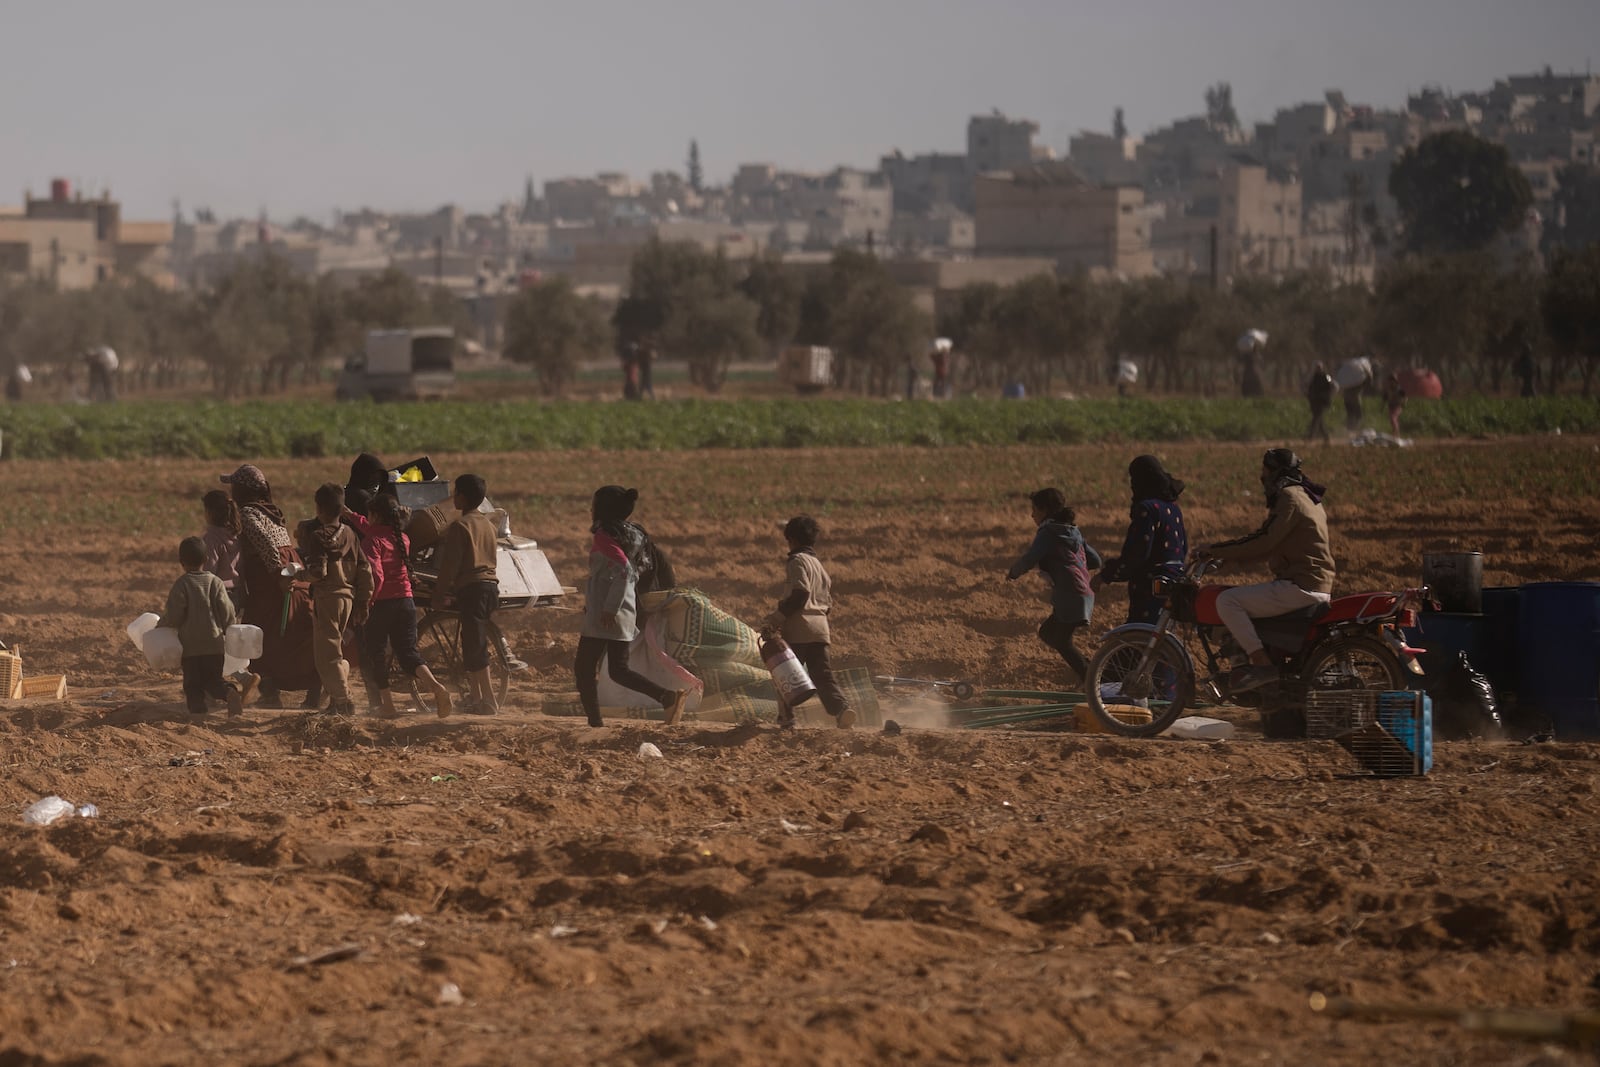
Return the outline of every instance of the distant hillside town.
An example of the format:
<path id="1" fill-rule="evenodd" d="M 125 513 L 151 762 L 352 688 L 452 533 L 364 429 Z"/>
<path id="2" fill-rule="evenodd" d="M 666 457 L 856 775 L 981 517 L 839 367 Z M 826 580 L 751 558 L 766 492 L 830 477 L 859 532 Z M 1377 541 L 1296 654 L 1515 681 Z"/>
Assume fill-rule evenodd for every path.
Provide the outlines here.
<path id="1" fill-rule="evenodd" d="M 126 221 L 108 190 L 89 195 L 58 179 L 44 197 L 26 195 L 21 208 L 0 208 L 0 278 L 42 278 L 62 289 L 85 288 L 109 278 L 139 273 L 169 287 L 205 289 L 246 258 L 270 251 L 304 274 L 356 281 L 394 268 L 468 298 L 509 293 L 541 276 L 566 276 L 580 291 L 606 297 L 621 295 L 635 250 L 653 238 L 693 243 L 735 259 L 776 252 L 786 261 L 822 260 L 843 247 L 877 252 L 908 285 L 946 291 L 979 279 L 1004 283 L 1049 270 L 1123 279 L 1154 275 L 1266 276 L 1319 268 L 1345 281 L 1369 280 L 1394 245 L 1398 211 L 1388 189 L 1389 169 L 1401 151 L 1442 130 L 1465 130 L 1504 146 L 1531 186 L 1535 201 L 1524 226 L 1506 237 L 1513 251 L 1535 252 L 1564 226 L 1560 176 L 1571 167 L 1594 172 L 1596 132 L 1600 130 L 1600 76 L 1546 71 L 1501 79 L 1486 91 L 1457 94 L 1425 87 L 1396 111 L 1350 102 L 1342 91 L 1280 109 L 1269 122 L 1241 125 L 1226 82 L 1205 91 L 1205 112 L 1135 137 L 1117 108 L 1110 131 L 1082 131 L 1060 152 L 1039 142 L 1037 123 L 996 113 L 969 118 L 964 152 L 887 153 L 873 171 L 838 167 L 823 173 L 786 172 L 764 163 L 742 163 L 724 185 L 704 181 L 696 143 L 689 142 L 685 172 L 659 171 L 642 181 L 618 172 L 526 182 L 521 198 L 484 213 L 447 205 L 427 214 L 344 211 L 331 226 L 307 220 L 217 219 L 208 210 L 175 211 L 171 221 Z"/>

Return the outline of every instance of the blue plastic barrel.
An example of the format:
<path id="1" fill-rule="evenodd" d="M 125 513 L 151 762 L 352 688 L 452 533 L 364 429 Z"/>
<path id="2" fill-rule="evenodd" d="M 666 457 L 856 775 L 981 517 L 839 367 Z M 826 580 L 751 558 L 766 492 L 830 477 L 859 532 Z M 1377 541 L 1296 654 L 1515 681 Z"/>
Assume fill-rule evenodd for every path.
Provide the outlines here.
<path id="1" fill-rule="evenodd" d="M 1484 650 L 1485 660 L 1480 668 L 1489 679 L 1498 694 L 1510 695 L 1517 692 L 1519 683 L 1518 617 L 1521 597 L 1521 586 L 1485 587 L 1482 591 L 1482 607 L 1484 615 L 1488 617 L 1488 637 Z"/>
<path id="2" fill-rule="evenodd" d="M 1549 717 L 1558 740 L 1600 739 L 1600 583 L 1584 582 L 1529 583 L 1521 587 L 1518 621 L 1519 707 Z"/>

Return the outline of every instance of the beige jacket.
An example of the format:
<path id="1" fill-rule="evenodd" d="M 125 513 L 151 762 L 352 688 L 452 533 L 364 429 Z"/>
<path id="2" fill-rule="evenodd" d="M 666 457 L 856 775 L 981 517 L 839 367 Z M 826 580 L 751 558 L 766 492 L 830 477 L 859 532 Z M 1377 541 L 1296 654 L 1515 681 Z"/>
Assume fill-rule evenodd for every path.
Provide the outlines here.
<path id="1" fill-rule="evenodd" d="M 785 584 L 778 611 L 768 618 L 768 624 L 779 630 L 780 636 L 790 644 L 818 643 L 829 644 L 831 639 L 828 615 L 831 609 L 831 581 L 820 560 L 809 549 L 790 553 L 786 562 Z M 795 594 L 801 590 L 805 593 L 804 604 L 797 610 L 785 614 L 783 608 L 796 599 Z"/>
<path id="2" fill-rule="evenodd" d="M 1302 486 L 1289 484 L 1279 491 L 1267 521 L 1256 531 L 1244 537 L 1210 545 L 1207 552 L 1218 559 L 1241 562 L 1265 561 L 1275 579 L 1291 581 L 1303 591 L 1331 594 L 1334 585 L 1335 567 L 1330 547 L 1325 511 L 1320 503 L 1313 502 Z"/>

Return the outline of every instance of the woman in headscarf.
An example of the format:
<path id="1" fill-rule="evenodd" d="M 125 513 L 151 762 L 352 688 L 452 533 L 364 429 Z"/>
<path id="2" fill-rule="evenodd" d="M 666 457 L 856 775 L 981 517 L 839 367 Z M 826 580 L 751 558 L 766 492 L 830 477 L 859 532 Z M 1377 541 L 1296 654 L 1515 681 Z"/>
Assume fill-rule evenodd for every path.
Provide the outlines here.
<path id="1" fill-rule="evenodd" d="M 245 588 L 240 621 L 260 627 L 263 634 L 263 654 L 249 668 L 260 677 L 260 705 L 281 708 L 281 690 L 306 690 L 308 708 L 320 702 L 321 688 L 312 656 L 312 632 L 309 595 L 303 587 L 295 587 L 281 575 L 282 567 L 294 559 L 291 537 L 280 509 L 274 503 L 269 482 L 259 468 L 246 464 L 220 480 L 229 487 L 239 510 L 240 529 L 239 580 Z"/>
<path id="2" fill-rule="evenodd" d="M 683 714 L 687 693 L 681 690 L 669 690 L 634 672 L 629 665 L 630 645 L 638 633 L 637 607 L 638 557 L 646 538 L 641 528 L 628 521 L 638 496 L 638 490 L 607 484 L 596 491 L 592 501 L 590 566 L 584 618 L 574 664 L 576 685 L 589 725 L 597 727 L 604 725 L 598 698 L 598 678 L 601 659 L 606 659 L 609 678 L 623 688 L 646 696 L 660 703 L 667 725 L 677 724 Z"/>
<path id="3" fill-rule="evenodd" d="M 1120 555 L 1108 560 L 1092 583 L 1095 589 L 1105 582 L 1127 581 L 1129 588 L 1128 622 L 1156 623 L 1167 598 L 1155 591 L 1154 582 L 1159 575 L 1175 577 L 1182 573 L 1187 554 L 1187 539 L 1181 509 L 1177 502 L 1185 483 L 1171 476 L 1154 455 L 1140 455 L 1131 462 L 1128 469 L 1132 492 L 1130 523 Z"/>
<path id="4" fill-rule="evenodd" d="M 364 517 L 369 517 L 369 509 L 374 497 L 389 488 L 388 472 L 381 459 L 370 453 L 362 453 L 353 461 L 345 490 L 345 507 Z"/>

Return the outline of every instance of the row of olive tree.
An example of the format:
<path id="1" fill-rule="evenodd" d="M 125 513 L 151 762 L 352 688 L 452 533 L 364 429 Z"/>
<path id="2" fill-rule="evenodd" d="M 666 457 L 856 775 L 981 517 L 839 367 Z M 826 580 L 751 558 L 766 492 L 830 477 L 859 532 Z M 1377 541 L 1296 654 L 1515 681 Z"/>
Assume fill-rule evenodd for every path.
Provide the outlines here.
<path id="1" fill-rule="evenodd" d="M 1263 329 L 1270 337 L 1257 366 L 1269 389 L 1296 390 L 1315 361 L 1329 366 L 1368 353 L 1390 368 L 1425 367 L 1437 371 L 1451 389 L 1500 390 L 1514 362 L 1526 352 L 1541 364 L 1550 383 L 1577 380 L 1587 395 L 1600 364 L 1600 244 L 1582 251 L 1555 253 L 1543 274 L 1524 266 L 1502 271 L 1487 254 L 1402 258 L 1380 273 L 1373 287 L 1340 284 L 1323 274 L 1296 274 L 1279 281 L 1247 279 L 1224 291 L 1181 279 L 1154 278 L 1124 283 L 1038 277 L 1005 287 L 979 283 L 957 293 L 940 317 L 941 330 L 964 353 L 962 386 L 979 388 L 1014 379 L 1046 391 L 1057 381 L 1074 387 L 1106 380 L 1116 359 L 1130 358 L 1144 369 L 1144 382 L 1153 389 L 1212 394 L 1236 389 L 1242 372 L 1237 340 L 1246 329 Z"/>
<path id="2" fill-rule="evenodd" d="M 346 287 L 327 275 L 313 280 L 295 272 L 284 259 L 270 255 L 244 260 L 207 291 L 169 290 L 142 278 L 102 283 L 90 289 L 62 291 L 40 281 L 0 286 L 0 367 L 26 366 L 45 378 L 72 378 L 87 348 L 107 344 L 120 354 L 124 389 L 162 388 L 186 384 L 203 374 L 221 396 L 280 391 L 293 380 L 316 375 L 325 360 L 357 347 L 365 329 L 447 324 L 466 334 L 473 323 L 460 302 L 444 290 L 420 286 L 408 275 L 393 269 Z"/>
<path id="3" fill-rule="evenodd" d="M 1323 273 L 1302 273 L 1279 280 L 1246 278 L 1223 290 L 1188 279 L 1160 277 L 1124 282 L 1038 276 L 1007 286 L 981 282 L 944 296 L 936 332 L 951 339 L 958 353 L 956 387 L 984 391 L 1020 380 L 1035 394 L 1104 383 L 1119 358 L 1137 362 L 1149 389 L 1210 395 L 1235 391 L 1242 373 L 1237 340 L 1246 329 L 1264 329 L 1270 338 L 1256 366 L 1269 390 L 1297 391 L 1314 361 L 1329 365 L 1369 353 L 1389 368 L 1426 367 L 1439 373 L 1450 389 L 1499 390 L 1523 352 L 1539 360 L 1548 383 L 1579 382 L 1587 393 L 1600 366 L 1600 246 L 1553 253 L 1543 273 L 1524 263 L 1507 269 L 1488 252 L 1403 257 L 1386 266 L 1371 287 L 1341 283 Z M 663 356 L 687 362 L 693 382 L 712 392 L 721 386 L 730 363 L 793 343 L 830 345 L 835 351 L 836 386 L 872 396 L 895 393 L 903 367 L 927 351 L 934 324 L 871 254 L 841 250 L 826 264 L 800 270 L 766 257 L 741 265 L 692 245 L 652 242 L 633 261 L 631 293 L 613 309 L 579 296 L 564 279 L 551 279 L 521 293 L 510 308 L 506 354 L 533 367 L 547 393 L 558 393 L 573 381 L 579 363 L 627 342 L 651 345 Z"/>
<path id="4" fill-rule="evenodd" d="M 819 268 L 801 272 L 770 256 L 742 263 L 690 243 L 652 241 L 641 247 L 631 262 L 629 292 L 610 312 L 599 301 L 581 296 L 564 278 L 548 279 L 518 293 L 508 311 L 505 357 L 531 366 L 546 393 L 558 394 L 574 381 L 579 364 L 613 346 L 641 345 L 687 365 L 691 382 L 713 393 L 722 387 L 732 362 L 772 354 L 789 342 L 830 346 L 835 352 L 836 385 L 875 396 L 890 393 L 904 363 L 925 351 L 932 336 L 931 322 L 874 256 L 845 250 Z"/>

